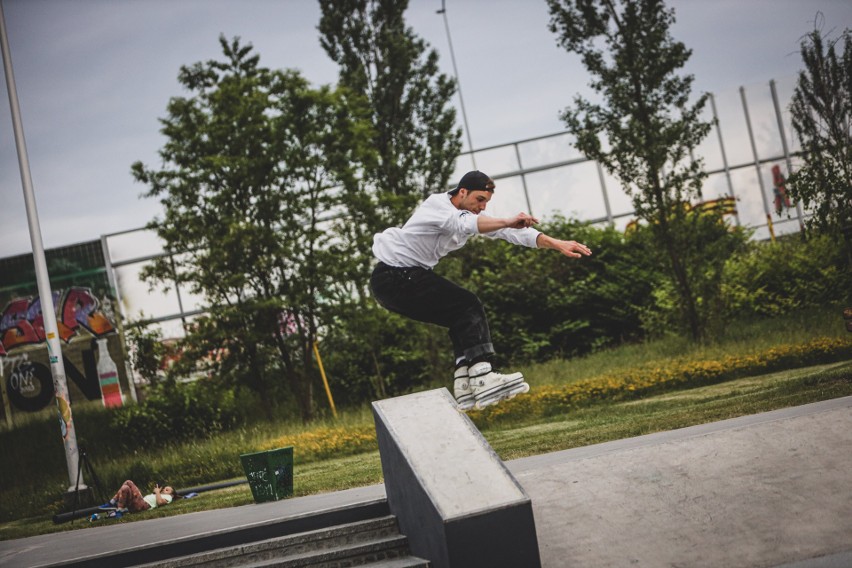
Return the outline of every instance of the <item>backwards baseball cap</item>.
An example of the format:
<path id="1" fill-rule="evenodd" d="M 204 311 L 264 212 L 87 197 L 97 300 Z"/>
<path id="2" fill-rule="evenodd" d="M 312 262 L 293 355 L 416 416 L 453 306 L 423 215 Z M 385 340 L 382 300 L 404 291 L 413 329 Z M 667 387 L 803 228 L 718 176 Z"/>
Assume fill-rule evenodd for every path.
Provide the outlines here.
<path id="1" fill-rule="evenodd" d="M 475 170 L 467 173 L 460 180 L 456 188 L 449 192 L 451 195 L 455 195 L 461 189 L 466 189 L 470 191 L 484 190 L 494 192 L 495 185 L 492 179 L 481 171 Z"/>

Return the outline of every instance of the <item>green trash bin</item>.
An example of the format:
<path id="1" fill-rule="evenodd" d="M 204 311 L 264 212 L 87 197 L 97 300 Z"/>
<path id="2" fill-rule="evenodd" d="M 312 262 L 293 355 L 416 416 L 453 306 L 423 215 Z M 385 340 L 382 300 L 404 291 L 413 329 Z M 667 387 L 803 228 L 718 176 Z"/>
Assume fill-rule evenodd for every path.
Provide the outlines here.
<path id="1" fill-rule="evenodd" d="M 287 447 L 254 453 L 241 454 L 240 458 L 256 504 L 292 496 L 293 492 L 293 447 Z"/>

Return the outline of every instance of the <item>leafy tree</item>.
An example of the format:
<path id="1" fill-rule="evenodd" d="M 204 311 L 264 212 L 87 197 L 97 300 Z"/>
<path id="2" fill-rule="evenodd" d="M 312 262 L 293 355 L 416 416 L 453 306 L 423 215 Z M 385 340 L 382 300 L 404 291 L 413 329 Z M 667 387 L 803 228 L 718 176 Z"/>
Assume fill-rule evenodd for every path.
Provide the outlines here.
<path id="1" fill-rule="evenodd" d="M 793 127 L 802 144 L 804 165 L 790 177 L 790 196 L 802 201 L 814 214 L 807 222 L 811 228 L 822 229 L 835 234 L 842 231 L 845 235 L 848 261 L 852 267 L 852 31 L 846 29 L 838 40 L 827 40 L 817 29 L 808 34 L 801 44 L 801 55 L 806 68 L 799 73 L 797 84 L 790 107 Z M 842 39 L 842 50 L 839 54 L 836 48 Z"/>
<path id="2" fill-rule="evenodd" d="M 636 213 L 653 231 L 655 248 L 663 253 L 683 320 L 693 339 L 701 339 L 707 331 L 708 306 L 716 302 L 700 296 L 707 261 L 718 262 L 719 256 L 702 254 L 715 243 L 695 244 L 695 224 L 701 217 L 688 214 L 688 202 L 699 196 L 704 176 L 702 160 L 691 159 L 692 152 L 709 132 L 711 125 L 699 118 L 708 96 L 703 94 L 693 105 L 689 101 L 693 77 L 676 75 L 692 52 L 671 37 L 669 30 L 674 21 L 673 10 L 666 9 L 663 0 L 548 0 L 551 15 L 550 28 L 564 48 L 579 55 L 592 77 L 591 86 L 600 96 L 602 103 L 591 102 L 577 95 L 573 108 L 566 109 L 562 115 L 568 130 L 575 136 L 577 147 L 589 157 L 598 161 L 630 191 Z M 719 291 L 705 288 L 704 294 L 718 295 Z"/>
<path id="3" fill-rule="evenodd" d="M 149 224 L 165 242 L 171 256 L 156 260 L 142 272 L 152 282 L 168 283 L 172 278 L 205 300 L 207 315 L 195 321 L 184 345 L 183 361 L 190 366 L 202 363 L 233 384 L 248 386 L 266 403 L 294 397 L 304 420 L 313 412 L 313 386 L 316 375 L 311 352 L 319 327 L 332 321 L 337 303 L 352 294 L 345 286 L 345 244 L 320 218 L 335 207 L 341 189 L 357 184 L 358 166 L 368 154 L 369 128 L 362 105 L 344 89 L 312 88 L 296 71 L 274 71 L 260 66 L 251 46 L 219 37 L 225 59 L 180 68 L 179 81 L 192 94 L 170 99 L 162 124 L 166 142 L 160 151 L 162 166 L 157 170 L 136 162 L 131 169 L 136 179 L 149 187 L 146 196 L 160 198 L 166 214 Z"/>
<path id="4" fill-rule="evenodd" d="M 352 272 L 348 276 L 351 281 L 361 283 L 360 306 L 334 328 L 335 342 L 343 338 L 361 345 L 368 368 L 374 369 L 375 395 L 385 396 L 384 384 L 391 385 L 399 375 L 404 374 L 403 385 L 413 378 L 432 374 L 422 366 L 412 375 L 413 369 L 398 373 L 383 364 L 389 359 L 400 359 L 389 354 L 403 345 L 435 345 L 436 330 L 409 321 L 398 322 L 367 295 L 367 283 L 373 260 L 371 249 L 373 235 L 389 226 L 401 225 L 424 196 L 447 186 L 456 159 L 461 149 L 461 132 L 455 122 L 455 111 L 450 102 L 456 90 L 454 81 L 438 71 L 438 55 L 405 24 L 404 13 L 408 6 L 407 0 L 320 0 L 322 14 L 319 26 L 321 44 L 331 59 L 339 65 L 339 84 L 367 99 L 373 131 L 372 143 L 378 158 L 366 164 L 361 186 L 349 188 L 344 194 L 348 216 L 340 221 L 340 230 L 354 246 L 350 254 Z M 412 361 L 438 361 L 432 348 L 429 353 L 409 353 Z M 387 329 L 399 330 L 393 339 L 386 336 Z"/>
<path id="5" fill-rule="evenodd" d="M 427 44 L 405 25 L 404 13 L 408 5 L 407 0 L 320 0 L 322 15 L 319 26 L 322 47 L 340 67 L 339 84 L 365 97 L 369 105 L 374 136 L 372 141 L 379 158 L 365 169 L 365 181 L 372 194 L 352 196 L 350 204 L 364 236 L 369 238 L 361 244 L 369 246 L 373 232 L 404 222 L 416 204 L 429 193 L 446 187 L 461 146 L 461 131 L 455 125 L 455 111 L 450 103 L 455 91 L 455 82 L 439 72 L 437 51 L 427 49 Z"/>

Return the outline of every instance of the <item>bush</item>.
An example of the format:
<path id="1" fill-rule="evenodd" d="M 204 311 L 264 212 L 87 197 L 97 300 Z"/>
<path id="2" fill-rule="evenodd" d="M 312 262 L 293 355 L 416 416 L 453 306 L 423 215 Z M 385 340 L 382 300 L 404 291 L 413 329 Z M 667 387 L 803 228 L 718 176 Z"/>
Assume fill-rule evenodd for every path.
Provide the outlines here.
<path id="1" fill-rule="evenodd" d="M 212 380 L 200 380 L 189 384 L 184 384 L 168 381 L 153 387 L 148 398 L 140 404 L 125 407 L 112 413 L 110 427 L 112 442 L 130 450 L 137 448 L 208 437 L 216 433 L 230 429 L 243 420 L 253 405 L 238 400 L 237 391 L 218 387 Z"/>
<path id="2" fill-rule="evenodd" d="M 798 309 L 850 301 L 852 274 L 846 261 L 842 245 L 827 236 L 815 235 L 805 241 L 797 234 L 772 242 L 751 242 L 743 253 L 734 256 L 725 266 L 724 281 L 724 310 L 727 318 L 749 315 L 768 317 L 774 316 Z"/>
<path id="3" fill-rule="evenodd" d="M 401 395 L 432 383 L 439 377 L 450 377 L 452 373 L 452 348 L 445 329 L 413 321 L 385 310 L 370 297 L 364 305 L 352 305 L 340 314 L 339 322 L 329 330 L 319 347 L 336 402 L 342 406 L 359 404 L 366 400 Z"/>
<path id="4" fill-rule="evenodd" d="M 692 323 L 697 324 L 698 338 L 715 340 L 723 330 L 724 320 L 722 316 L 724 267 L 729 259 L 746 246 L 748 233 L 740 228 L 731 226 L 718 211 L 691 209 L 686 212 L 684 218 L 679 221 L 677 235 L 680 262 L 686 272 L 689 294 L 694 302 L 695 322 L 691 321 L 685 299 L 686 295 L 674 278 L 671 259 L 655 235 L 654 227 L 642 225 L 630 234 L 630 239 L 644 245 L 641 249 L 646 257 L 642 261 L 650 264 L 648 272 L 654 280 L 650 296 L 647 301 L 640 309 L 642 327 L 648 336 L 659 336 L 673 332 L 686 336 L 694 337 Z"/>
<path id="5" fill-rule="evenodd" d="M 581 355 L 608 346 L 643 337 L 639 312 L 645 306 L 659 276 L 645 259 L 648 255 L 642 242 L 629 238 L 612 228 L 597 228 L 575 221 L 559 218 L 541 227 L 544 232 L 556 238 L 575 240 L 586 244 L 594 251 L 591 257 L 573 260 L 551 250 L 532 251 L 497 240 L 477 239 L 439 264 L 440 272 L 477 294 L 485 305 L 498 355 L 504 360 L 524 361 Z"/>

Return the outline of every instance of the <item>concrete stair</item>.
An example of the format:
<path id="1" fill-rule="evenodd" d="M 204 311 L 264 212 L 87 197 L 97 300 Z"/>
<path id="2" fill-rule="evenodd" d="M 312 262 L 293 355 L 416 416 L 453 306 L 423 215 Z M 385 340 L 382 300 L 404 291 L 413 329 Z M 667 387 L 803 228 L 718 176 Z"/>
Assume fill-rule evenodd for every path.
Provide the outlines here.
<path id="1" fill-rule="evenodd" d="M 381 517 L 253 542 L 235 545 L 140 565 L 144 567 L 175 568 L 202 566 L 213 568 L 241 567 L 334 568 L 365 566 L 376 568 L 399 568 L 430 567 L 429 561 L 410 556 L 407 538 L 399 533 L 396 519 L 392 514 Z"/>

